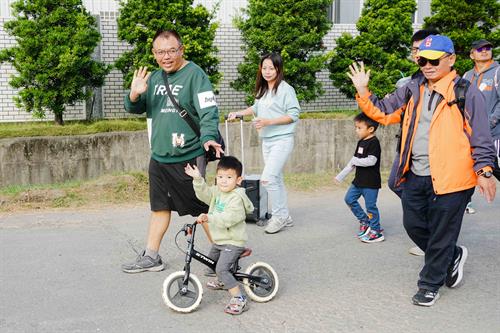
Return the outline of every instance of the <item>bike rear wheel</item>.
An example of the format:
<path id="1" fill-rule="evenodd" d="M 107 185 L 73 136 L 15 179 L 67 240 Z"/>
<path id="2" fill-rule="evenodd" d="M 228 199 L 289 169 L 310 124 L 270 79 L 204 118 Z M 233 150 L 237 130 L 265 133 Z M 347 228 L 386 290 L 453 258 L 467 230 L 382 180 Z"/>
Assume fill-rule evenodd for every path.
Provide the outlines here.
<path id="1" fill-rule="evenodd" d="M 191 273 L 188 280 L 187 291 L 182 292 L 185 271 L 178 271 L 170 274 L 164 281 L 163 286 L 162 296 L 165 303 L 168 307 L 175 311 L 185 313 L 191 312 L 197 308 L 201 302 L 203 294 L 202 284 L 197 276 Z"/>
<path id="2" fill-rule="evenodd" d="M 279 285 L 279 281 L 277 273 L 274 270 L 269 264 L 262 262 L 256 262 L 248 267 L 245 271 L 245 273 L 254 277 L 260 278 L 259 280 L 251 277 L 243 279 L 244 288 L 249 298 L 256 302 L 267 302 L 274 298 L 278 291 Z"/>

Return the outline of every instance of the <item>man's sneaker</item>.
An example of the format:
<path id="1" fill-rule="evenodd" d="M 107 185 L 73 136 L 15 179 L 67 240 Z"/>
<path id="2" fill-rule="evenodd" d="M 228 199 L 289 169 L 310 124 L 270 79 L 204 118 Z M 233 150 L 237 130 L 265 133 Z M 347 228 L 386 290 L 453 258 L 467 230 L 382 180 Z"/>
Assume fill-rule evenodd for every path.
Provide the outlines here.
<path id="1" fill-rule="evenodd" d="M 226 306 L 224 312 L 230 314 L 234 315 L 238 315 L 248 310 L 248 305 L 247 300 L 245 296 L 240 296 L 236 297 L 232 297 L 230 301 Z"/>
<path id="2" fill-rule="evenodd" d="M 420 288 L 416 294 L 412 297 L 412 300 L 413 304 L 421 306 L 431 306 L 438 300 L 440 296 L 438 291 L 433 292 L 433 291 L 428 290 Z"/>
<path id="3" fill-rule="evenodd" d="M 216 272 L 212 269 L 208 267 L 206 267 L 203 271 L 204 276 L 210 277 L 214 277 L 216 276 Z"/>
<path id="4" fill-rule="evenodd" d="M 291 217 L 289 222 L 288 218 L 283 218 L 272 216 L 268 223 L 268 224 L 265 229 L 265 233 L 273 234 L 278 232 L 289 224 L 292 223 L 293 226 L 293 222 L 291 222 Z"/>
<path id="5" fill-rule="evenodd" d="M 361 238 L 365 236 L 369 233 L 371 229 L 367 224 L 361 223 L 360 222 L 359 230 L 356 237 Z"/>
<path id="6" fill-rule="evenodd" d="M 445 282 L 446 286 L 452 288 L 456 287 L 462 280 L 463 276 L 463 267 L 468 255 L 468 249 L 464 246 L 459 246 L 457 253 L 452 262 L 448 268 L 448 270 Z"/>
<path id="7" fill-rule="evenodd" d="M 417 246 L 415 246 L 409 249 L 409 253 L 416 256 L 421 256 L 425 255 L 425 252 Z"/>
<path id="8" fill-rule="evenodd" d="M 476 213 L 476 209 L 474 208 L 473 207 L 471 202 L 469 202 L 466 207 L 466 213 L 469 214 L 474 214 Z"/>
<path id="9" fill-rule="evenodd" d="M 147 271 L 157 272 L 162 271 L 165 267 L 160 256 L 155 259 L 145 255 L 145 250 L 139 254 L 135 261 L 130 263 L 124 264 L 122 266 L 122 271 L 128 273 L 137 273 Z"/>
<path id="10" fill-rule="evenodd" d="M 367 243 L 371 243 L 380 242 L 385 240 L 385 238 L 382 232 L 374 230 L 371 230 L 368 234 L 360 238 L 361 241 Z"/>

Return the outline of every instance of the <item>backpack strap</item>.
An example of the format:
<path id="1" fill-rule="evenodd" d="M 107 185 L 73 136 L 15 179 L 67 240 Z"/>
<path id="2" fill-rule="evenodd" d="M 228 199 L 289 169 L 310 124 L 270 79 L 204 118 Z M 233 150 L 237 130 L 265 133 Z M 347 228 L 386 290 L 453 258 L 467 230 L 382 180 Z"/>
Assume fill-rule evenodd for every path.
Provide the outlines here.
<path id="1" fill-rule="evenodd" d="M 406 110 L 403 110 L 401 114 L 400 127 L 398 132 L 396 135 L 396 137 L 398 140 L 396 148 L 396 150 L 399 154 L 401 146 L 402 142 L 402 133 L 404 117 Z M 406 88 L 405 95 L 405 100 L 404 104 L 407 105 L 412 96 L 411 90 L 408 88 Z"/>
<path id="2" fill-rule="evenodd" d="M 455 99 L 447 103 L 448 106 L 452 106 L 453 104 L 457 104 L 457 106 L 461 113 L 464 120 L 465 120 L 465 104 L 467 91 L 470 85 L 469 81 L 463 78 L 457 77 L 458 79 L 456 80 L 454 85 Z"/>

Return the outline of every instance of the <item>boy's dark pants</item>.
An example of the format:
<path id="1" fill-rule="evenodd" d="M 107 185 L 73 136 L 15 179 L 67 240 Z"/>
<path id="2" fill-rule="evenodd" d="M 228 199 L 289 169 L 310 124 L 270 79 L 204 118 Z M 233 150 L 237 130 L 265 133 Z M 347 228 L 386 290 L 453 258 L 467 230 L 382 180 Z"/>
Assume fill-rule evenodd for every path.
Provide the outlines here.
<path id="1" fill-rule="evenodd" d="M 435 195 L 430 176 L 418 176 L 410 172 L 406 181 L 402 197 L 404 226 L 409 236 L 425 253 L 425 262 L 419 276 L 418 287 L 436 292 L 444 283 L 447 274 L 447 270 L 454 257 L 457 248 L 456 243 L 460 232 L 462 221 L 466 206 L 474 192 L 474 188 L 457 192 L 441 195 Z"/>

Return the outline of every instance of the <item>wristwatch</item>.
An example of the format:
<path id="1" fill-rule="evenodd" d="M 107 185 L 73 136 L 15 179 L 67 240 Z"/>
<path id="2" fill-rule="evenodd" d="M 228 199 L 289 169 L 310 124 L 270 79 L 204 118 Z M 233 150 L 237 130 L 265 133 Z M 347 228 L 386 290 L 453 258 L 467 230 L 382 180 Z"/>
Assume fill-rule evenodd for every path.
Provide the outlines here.
<path id="1" fill-rule="evenodd" d="M 486 178 L 489 178 L 493 175 L 492 172 L 488 171 L 484 172 L 480 175 Z"/>
<path id="2" fill-rule="evenodd" d="M 492 172 L 488 170 L 488 171 L 483 170 L 485 169 L 481 169 L 479 170 L 478 170 L 476 174 L 479 176 L 482 176 L 486 178 L 490 178 L 493 174 Z"/>

